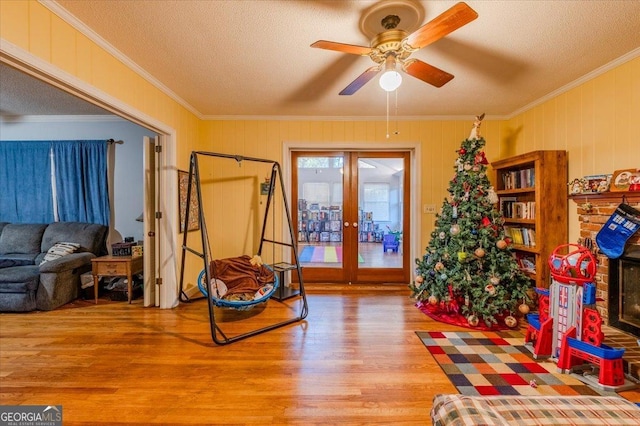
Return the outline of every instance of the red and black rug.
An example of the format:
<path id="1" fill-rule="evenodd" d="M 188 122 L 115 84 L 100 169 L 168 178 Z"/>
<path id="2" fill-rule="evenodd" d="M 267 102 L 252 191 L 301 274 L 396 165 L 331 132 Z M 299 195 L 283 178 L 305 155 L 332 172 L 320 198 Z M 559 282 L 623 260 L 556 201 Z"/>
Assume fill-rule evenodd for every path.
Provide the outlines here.
<path id="1" fill-rule="evenodd" d="M 557 372 L 556 364 L 549 360 L 541 361 L 534 359 L 529 349 L 524 346 L 524 337 L 520 331 L 495 332 L 491 331 L 471 331 L 467 332 L 415 332 L 461 394 L 470 396 L 482 395 L 604 395 L 570 375 Z"/>

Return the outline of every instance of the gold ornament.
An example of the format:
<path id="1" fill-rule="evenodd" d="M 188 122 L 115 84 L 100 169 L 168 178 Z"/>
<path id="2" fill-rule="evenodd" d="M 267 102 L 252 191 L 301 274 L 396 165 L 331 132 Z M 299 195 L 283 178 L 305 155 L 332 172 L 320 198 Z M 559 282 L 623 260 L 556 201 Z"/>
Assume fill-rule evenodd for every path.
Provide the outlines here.
<path id="1" fill-rule="evenodd" d="M 436 305 L 438 302 L 438 298 L 436 296 L 432 295 L 428 297 L 428 300 L 429 304 L 434 305 Z"/>
<path id="2" fill-rule="evenodd" d="M 527 304 L 523 303 L 524 304 L 519 305 L 519 311 L 523 314 L 525 315 L 529 313 L 530 309 L 530 308 Z"/>
<path id="3" fill-rule="evenodd" d="M 485 250 L 482 248 L 477 248 L 474 252 L 475 256 L 479 258 L 483 258 L 485 255 Z"/>
<path id="4" fill-rule="evenodd" d="M 505 249 L 508 245 L 506 241 L 504 240 L 498 240 L 496 243 L 497 248 L 501 249 Z"/>
<path id="5" fill-rule="evenodd" d="M 471 316 L 467 317 L 468 324 L 473 327 L 477 326 L 479 322 L 479 320 L 477 316 L 475 315 L 469 315 Z"/>
<path id="6" fill-rule="evenodd" d="M 416 275 L 415 281 L 417 284 L 421 284 L 424 280 L 423 276 L 419 275 L 417 277 Z"/>
<path id="7" fill-rule="evenodd" d="M 517 326 L 518 322 L 516 318 L 510 315 L 506 317 L 505 317 L 504 321 L 506 325 L 510 328 L 513 328 Z"/>

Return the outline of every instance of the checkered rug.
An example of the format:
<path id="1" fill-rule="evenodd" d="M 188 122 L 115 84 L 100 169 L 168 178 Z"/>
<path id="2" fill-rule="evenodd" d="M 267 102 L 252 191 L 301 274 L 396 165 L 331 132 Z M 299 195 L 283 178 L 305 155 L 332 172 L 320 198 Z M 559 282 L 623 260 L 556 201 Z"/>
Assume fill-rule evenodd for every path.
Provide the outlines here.
<path id="1" fill-rule="evenodd" d="M 415 332 L 461 394 L 470 396 L 487 395 L 596 395 L 602 394 L 570 375 L 557 372 L 557 365 L 549 360 L 535 360 L 528 348 L 524 347 L 524 336 L 518 331 L 493 332 L 489 331 L 475 331 L 471 332 Z"/>

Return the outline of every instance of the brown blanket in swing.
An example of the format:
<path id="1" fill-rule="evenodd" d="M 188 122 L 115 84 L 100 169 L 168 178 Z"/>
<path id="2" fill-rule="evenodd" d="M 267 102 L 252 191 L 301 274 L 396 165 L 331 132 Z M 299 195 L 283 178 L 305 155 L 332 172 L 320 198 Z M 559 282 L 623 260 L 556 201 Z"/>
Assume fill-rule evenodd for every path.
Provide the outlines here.
<path id="1" fill-rule="evenodd" d="M 210 277 L 223 281 L 229 290 L 223 299 L 234 300 L 253 300 L 256 292 L 266 284 L 274 282 L 274 273 L 264 265 L 252 265 L 251 258 L 247 255 L 242 256 L 215 260 L 210 261 Z"/>

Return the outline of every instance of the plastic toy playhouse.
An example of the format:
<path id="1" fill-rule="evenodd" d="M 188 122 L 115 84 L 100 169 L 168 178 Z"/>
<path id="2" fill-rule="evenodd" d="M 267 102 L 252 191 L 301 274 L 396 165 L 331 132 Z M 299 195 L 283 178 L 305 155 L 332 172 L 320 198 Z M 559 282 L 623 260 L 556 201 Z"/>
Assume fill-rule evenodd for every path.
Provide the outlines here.
<path id="1" fill-rule="evenodd" d="M 565 373 L 584 368 L 598 372 L 598 381 L 593 384 L 606 390 L 622 390 L 626 385 L 622 357 L 625 349 L 615 349 L 603 344 L 602 319 L 595 308 L 596 296 L 596 288 L 593 282 L 597 267 L 596 261 L 592 253 L 588 248 L 574 244 L 566 244 L 557 247 L 548 259 L 552 281 L 549 289 L 536 289 L 539 296 L 539 313 L 526 315 L 529 323 L 524 341 L 533 345 L 534 357 L 558 357 L 558 369 Z M 585 373 L 584 378 L 591 381 L 589 375 Z"/>

